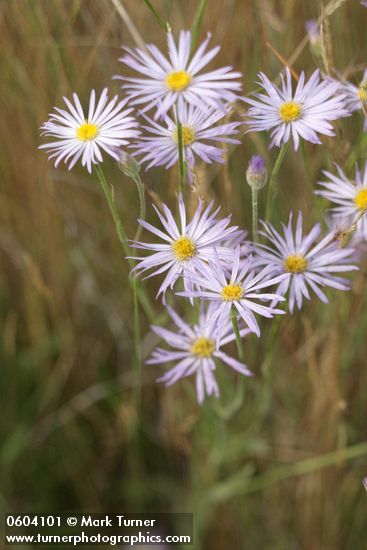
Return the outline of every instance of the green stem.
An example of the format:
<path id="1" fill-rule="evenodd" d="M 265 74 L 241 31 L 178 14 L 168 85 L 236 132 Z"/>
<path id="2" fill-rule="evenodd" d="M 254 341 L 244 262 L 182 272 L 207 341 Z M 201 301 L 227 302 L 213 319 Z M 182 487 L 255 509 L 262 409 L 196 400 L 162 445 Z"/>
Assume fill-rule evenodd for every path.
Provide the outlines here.
<path id="1" fill-rule="evenodd" d="M 232 307 L 231 314 L 231 319 L 234 331 L 236 338 L 237 352 L 238 350 L 239 359 L 242 360 L 244 359 L 244 353 L 242 340 L 241 338 L 237 320 L 237 314 L 236 310 Z"/>
<path id="2" fill-rule="evenodd" d="M 168 25 L 162 18 L 149 0 L 144 0 L 145 3 L 154 16 L 157 21 L 162 28 L 166 31 L 168 30 Z"/>
<path id="3" fill-rule="evenodd" d="M 183 142 L 182 129 L 182 125 L 178 118 L 177 111 L 176 113 L 177 135 L 178 154 L 179 158 L 179 193 L 183 195 L 184 194 L 185 178 L 185 167 L 183 151 Z"/>
<path id="4" fill-rule="evenodd" d="M 138 173 L 134 175 L 133 179 L 137 186 L 139 196 L 140 210 L 140 214 L 139 212 L 140 219 L 145 220 L 146 214 L 145 190 L 144 184 L 141 179 Z M 138 240 L 141 234 L 142 230 L 142 227 L 139 223 L 137 230 L 135 234 L 134 239 L 136 241 Z"/>
<path id="5" fill-rule="evenodd" d="M 140 345 L 141 339 L 141 333 L 139 313 L 138 295 L 137 288 L 137 281 L 135 278 L 133 281 L 133 291 L 134 313 L 134 350 L 135 378 L 135 403 L 137 412 L 140 408 L 141 400 L 141 384 L 142 364 L 141 349 Z"/>
<path id="6" fill-rule="evenodd" d="M 130 250 L 126 233 L 119 215 L 114 195 L 112 188 L 108 184 L 101 168 L 97 163 L 95 166 L 95 170 L 109 206 L 115 225 L 117 234 L 126 256 L 130 254 Z M 132 261 L 128 260 L 130 265 L 132 266 Z"/>
<path id="7" fill-rule="evenodd" d="M 258 240 L 258 194 L 259 190 L 253 187 L 251 188 L 252 192 L 252 236 L 253 242 L 257 242 Z"/>
<path id="8" fill-rule="evenodd" d="M 276 187 L 278 173 L 283 161 L 286 151 L 287 151 L 288 143 L 284 143 L 281 147 L 276 161 L 270 177 L 267 198 L 266 210 L 265 219 L 267 222 L 271 221 L 272 212 L 275 198 L 277 190 Z"/>
<path id="9" fill-rule="evenodd" d="M 191 51 L 195 48 L 203 17 L 207 4 L 207 0 L 201 0 L 195 16 L 194 22 L 192 26 L 191 41 Z"/>
<path id="10" fill-rule="evenodd" d="M 127 236 L 120 218 L 113 191 L 107 182 L 100 165 L 95 165 L 95 170 L 110 209 L 115 225 L 118 237 L 123 249 L 125 256 L 130 256 L 130 251 Z M 146 314 L 150 321 L 154 320 L 156 317 L 155 313 L 145 289 L 140 282 L 137 282 L 137 293 L 141 304 Z M 133 261 L 128 257 L 128 262 L 130 267 L 134 267 Z M 129 283 L 133 286 L 134 282 L 129 276 Z"/>

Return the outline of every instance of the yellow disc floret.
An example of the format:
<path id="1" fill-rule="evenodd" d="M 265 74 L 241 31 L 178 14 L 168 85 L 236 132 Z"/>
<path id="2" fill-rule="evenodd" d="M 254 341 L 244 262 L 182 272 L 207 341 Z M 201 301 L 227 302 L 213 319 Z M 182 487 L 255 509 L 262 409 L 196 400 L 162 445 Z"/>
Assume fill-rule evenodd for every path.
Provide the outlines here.
<path id="1" fill-rule="evenodd" d="M 222 288 L 221 292 L 221 296 L 224 301 L 232 301 L 239 300 L 243 297 L 244 293 L 244 291 L 241 285 L 239 284 L 229 284 Z"/>
<path id="2" fill-rule="evenodd" d="M 215 344 L 214 340 L 204 337 L 199 337 L 193 344 L 191 348 L 191 352 L 196 355 L 200 358 L 206 358 L 211 357 L 215 349 Z"/>
<path id="3" fill-rule="evenodd" d="M 191 83 L 192 77 L 185 71 L 176 71 L 168 74 L 165 81 L 169 89 L 173 91 L 178 92 L 183 90 Z"/>
<path id="4" fill-rule="evenodd" d="M 195 140 L 196 139 L 196 135 L 195 131 L 192 127 L 183 125 L 182 128 L 182 142 L 183 146 L 188 146 L 192 144 Z M 178 143 L 178 132 L 177 127 L 174 132 L 173 137 L 175 142 Z"/>
<path id="5" fill-rule="evenodd" d="M 367 102 L 367 81 L 363 81 L 359 86 L 358 90 L 358 94 L 360 101 L 364 104 L 366 104 Z"/>
<path id="6" fill-rule="evenodd" d="M 366 210 L 367 208 L 367 188 L 363 189 L 361 189 L 357 194 L 354 199 L 355 204 L 359 210 Z"/>
<path id="7" fill-rule="evenodd" d="M 305 271 L 308 265 L 308 261 L 307 260 L 304 256 L 299 254 L 294 254 L 296 255 L 290 255 L 286 258 L 284 262 L 284 266 L 287 272 L 292 273 L 301 273 Z"/>
<path id="8" fill-rule="evenodd" d="M 177 260 L 184 261 L 191 258 L 195 256 L 197 250 L 194 242 L 189 238 L 184 236 L 180 236 L 176 241 L 174 241 L 171 245 L 175 256 Z"/>
<path id="9" fill-rule="evenodd" d="M 301 104 L 291 101 L 290 102 L 286 102 L 281 105 L 279 109 L 279 113 L 282 120 L 287 123 L 292 122 L 296 120 L 300 117 L 302 110 Z"/>
<path id="10" fill-rule="evenodd" d="M 77 138 L 82 141 L 85 141 L 92 140 L 97 136 L 98 132 L 98 127 L 94 124 L 92 124 L 87 121 L 85 121 L 77 130 Z"/>

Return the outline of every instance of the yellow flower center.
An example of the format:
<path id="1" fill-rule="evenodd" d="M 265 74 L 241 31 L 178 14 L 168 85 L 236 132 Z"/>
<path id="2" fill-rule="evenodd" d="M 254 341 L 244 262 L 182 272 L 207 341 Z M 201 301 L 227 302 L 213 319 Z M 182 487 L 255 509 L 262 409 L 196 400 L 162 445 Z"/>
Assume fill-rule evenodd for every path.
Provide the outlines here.
<path id="1" fill-rule="evenodd" d="M 97 136 L 98 132 L 98 127 L 94 124 L 88 123 L 90 122 L 85 121 L 85 123 L 80 126 L 77 130 L 77 138 L 82 141 L 92 140 Z"/>
<path id="2" fill-rule="evenodd" d="M 361 189 L 357 194 L 354 199 L 355 204 L 359 210 L 366 210 L 367 208 L 367 189 Z"/>
<path id="3" fill-rule="evenodd" d="M 185 89 L 191 82 L 192 78 L 186 71 L 176 71 L 168 74 L 165 81 L 169 89 L 173 91 L 181 91 Z"/>
<path id="4" fill-rule="evenodd" d="M 366 103 L 367 101 L 367 82 L 365 81 L 361 83 L 358 90 L 358 95 L 362 103 Z"/>
<path id="5" fill-rule="evenodd" d="M 191 352 L 201 358 L 206 358 L 211 357 L 215 349 L 215 344 L 214 340 L 204 337 L 199 337 L 194 343 L 191 348 Z"/>
<path id="6" fill-rule="evenodd" d="M 286 102 L 281 105 L 279 109 L 279 114 L 283 121 L 288 123 L 296 120 L 300 117 L 302 110 L 301 104 L 290 101 L 290 102 Z"/>
<path id="7" fill-rule="evenodd" d="M 305 271 L 308 265 L 308 262 L 306 258 L 305 259 L 303 255 L 294 254 L 296 255 L 289 255 L 286 259 L 284 263 L 284 266 L 287 272 L 294 273 L 300 273 Z"/>
<path id="8" fill-rule="evenodd" d="M 221 292 L 221 296 L 224 301 L 233 301 L 238 300 L 242 298 L 244 294 L 244 290 L 240 284 L 230 284 L 222 288 Z"/>
<path id="9" fill-rule="evenodd" d="M 184 261 L 191 258 L 195 255 L 197 250 L 194 242 L 190 238 L 182 236 L 175 241 L 171 244 L 175 256 L 177 260 Z"/>
<path id="10" fill-rule="evenodd" d="M 182 142 L 183 146 L 188 146 L 192 144 L 195 140 L 196 138 L 196 134 L 195 130 L 191 127 L 187 126 L 182 126 Z M 175 142 L 178 143 L 178 131 L 176 127 L 173 137 Z"/>

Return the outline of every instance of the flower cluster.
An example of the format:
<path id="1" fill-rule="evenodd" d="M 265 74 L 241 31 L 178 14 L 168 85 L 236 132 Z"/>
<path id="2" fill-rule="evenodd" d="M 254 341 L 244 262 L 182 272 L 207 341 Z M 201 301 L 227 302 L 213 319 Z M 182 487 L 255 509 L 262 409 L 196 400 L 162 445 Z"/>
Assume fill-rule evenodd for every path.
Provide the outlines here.
<path id="1" fill-rule="evenodd" d="M 210 34 L 192 54 L 192 37 L 190 31 L 181 31 L 176 44 L 170 31 L 167 35 L 167 57 L 152 43 L 144 48 L 126 48 L 120 60 L 134 74 L 113 77 L 122 81 L 123 101 L 116 96 L 109 101 L 106 87 L 97 101 L 94 89 L 90 94 L 88 108 L 84 110 L 77 95 L 73 93 L 73 101 L 64 98 L 67 109 L 57 109 L 42 126 L 42 133 L 57 140 L 40 146 L 48 151 L 56 166 L 63 160 L 71 170 L 79 159 L 89 172 L 103 162 L 102 152 L 119 161 L 126 175 L 140 181 L 139 166 L 144 163 L 147 169 L 162 166 L 168 169 L 177 164 L 187 167 L 188 179 L 192 183 L 196 162 L 224 163 L 224 145 L 240 145 L 239 128 L 246 124 L 248 132 L 270 132 L 270 147 L 282 147 L 270 179 L 272 185 L 288 142 L 292 140 L 296 152 L 302 139 L 321 146 L 321 136 L 334 137 L 335 131 L 331 123 L 365 108 L 367 101 L 366 72 L 359 85 L 326 77 L 316 69 L 307 81 L 303 70 L 299 75 L 289 67 L 274 81 L 259 72 L 260 91 L 241 98 L 241 74 L 229 66 L 204 72 L 205 68 L 219 52 L 219 46 L 209 49 Z M 223 363 L 246 377 L 252 374 L 243 360 L 242 339 L 252 333 L 260 337 L 264 321 L 300 308 L 314 295 L 325 304 L 328 300 L 326 289 L 348 290 L 351 282 L 341 274 L 357 269 L 353 263 L 354 249 L 341 246 L 332 229 L 323 235 L 320 222 L 306 232 L 300 211 L 294 228 L 291 214 L 280 232 L 266 217 L 261 232 L 257 230 L 257 196 L 269 178 L 264 158 L 254 155 L 245 175 L 252 190 L 253 242 L 249 241 L 245 230 L 231 223 L 231 216 L 220 217 L 220 208 L 199 200 L 194 212 L 186 206 L 183 193 L 179 194 L 177 214 L 164 203 L 154 207 L 160 225 L 156 226 L 142 218 L 137 220 L 141 229 L 150 233 L 150 241 L 141 241 L 138 237 L 130 243 L 135 255 L 128 258 L 135 263 L 132 274 L 162 278 L 156 296 L 161 298 L 174 328 L 152 326 L 152 330 L 168 347 L 155 349 L 147 364 L 175 364 L 158 380 L 169 386 L 185 377 L 195 375 L 198 400 L 202 404 L 205 395 L 220 396 L 215 371 Z M 317 194 L 337 205 L 331 212 L 332 217 L 346 226 L 355 227 L 354 241 L 367 240 L 367 162 L 363 173 L 356 167 L 355 181 L 350 181 L 340 167 L 336 166 L 337 176 L 328 171 L 323 172 L 328 181 L 321 181 Z M 174 291 L 180 307 L 187 305 L 186 314 L 192 319 L 192 312 L 197 311 L 195 322 L 187 322 L 167 303 L 169 291 Z M 319 46 L 320 35 L 317 23 L 309 20 L 306 27 L 311 46 Z M 239 100 L 249 105 L 243 120 L 232 120 L 234 102 Z M 240 361 L 229 355 L 221 349 L 236 340 Z M 117 215 L 113 197 L 107 196 L 115 219 Z"/>

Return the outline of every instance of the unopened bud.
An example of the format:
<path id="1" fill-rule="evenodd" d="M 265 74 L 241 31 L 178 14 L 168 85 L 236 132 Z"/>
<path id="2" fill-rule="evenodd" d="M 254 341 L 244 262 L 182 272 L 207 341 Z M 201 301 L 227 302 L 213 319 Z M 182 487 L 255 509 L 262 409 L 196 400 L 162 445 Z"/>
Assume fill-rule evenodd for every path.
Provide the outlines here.
<path id="1" fill-rule="evenodd" d="M 258 190 L 265 186 L 267 181 L 268 175 L 263 156 L 255 155 L 250 160 L 246 174 L 247 183 L 254 189 Z"/>
<path id="2" fill-rule="evenodd" d="M 307 33 L 310 44 L 311 49 L 315 56 L 321 56 L 321 36 L 318 24 L 315 20 L 311 19 L 312 20 L 307 20 L 305 24 L 305 28 Z"/>
<path id="3" fill-rule="evenodd" d="M 138 174 L 140 170 L 140 166 L 133 156 L 119 149 L 118 152 L 119 160 L 116 162 L 119 168 L 127 177 L 134 178 Z"/>

